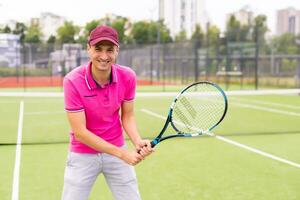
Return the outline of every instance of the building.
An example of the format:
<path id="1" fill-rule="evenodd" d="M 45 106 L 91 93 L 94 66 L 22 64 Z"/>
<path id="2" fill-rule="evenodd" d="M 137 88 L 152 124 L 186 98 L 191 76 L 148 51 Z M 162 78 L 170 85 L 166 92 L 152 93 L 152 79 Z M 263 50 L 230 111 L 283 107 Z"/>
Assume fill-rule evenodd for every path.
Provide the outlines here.
<path id="1" fill-rule="evenodd" d="M 57 34 L 57 29 L 61 26 L 66 22 L 66 18 L 48 12 L 44 12 L 43 14 L 42 12 L 39 18 L 32 18 L 30 23 L 32 24 L 30 25 L 37 25 L 40 27 L 41 31 L 43 34 L 43 40 L 48 40 L 48 39 L 51 35 L 56 36 Z"/>
<path id="2" fill-rule="evenodd" d="M 249 6 L 246 6 L 244 7 L 238 11 L 233 13 L 228 14 L 226 18 L 226 23 L 228 22 L 231 16 L 234 16 L 236 20 L 240 22 L 241 25 L 252 25 L 254 20 L 254 15 Z"/>
<path id="3" fill-rule="evenodd" d="M 205 4 L 204 0 L 159 0 L 159 18 L 162 19 L 169 30 L 172 38 L 175 38 L 176 35 L 182 31 L 185 31 L 188 38 L 190 38 L 194 31 L 197 24 L 201 26 L 202 30 L 205 31 L 207 22 L 208 22 L 208 18 L 205 9 Z"/>
<path id="4" fill-rule="evenodd" d="M 279 10 L 277 12 L 277 16 L 276 33 L 277 35 L 281 35 L 285 33 L 291 33 L 295 35 L 296 35 L 300 34 L 300 10 L 296 10 L 295 8 L 290 7 L 285 9 Z"/>
<path id="5" fill-rule="evenodd" d="M 2 26 L 1 24 L 1 28 L 4 28 L 6 26 L 10 28 L 12 30 L 14 30 L 16 27 L 17 21 L 15 20 L 7 20 Z"/>
<path id="6" fill-rule="evenodd" d="M 20 66 L 21 59 L 20 48 L 21 48 L 20 43 L 20 37 L 17 35 L 12 34 L 0 33 L 0 67 L 16 67 Z"/>

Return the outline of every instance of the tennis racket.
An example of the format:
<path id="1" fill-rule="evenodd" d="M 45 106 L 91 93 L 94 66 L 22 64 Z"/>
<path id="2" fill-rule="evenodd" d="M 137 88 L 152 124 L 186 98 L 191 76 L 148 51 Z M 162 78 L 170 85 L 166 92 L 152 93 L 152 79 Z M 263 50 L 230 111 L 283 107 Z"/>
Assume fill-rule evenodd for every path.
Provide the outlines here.
<path id="1" fill-rule="evenodd" d="M 202 135 L 206 134 L 211 135 L 210 131 L 216 127 L 224 118 L 226 114 L 228 105 L 228 101 L 226 96 L 223 90 L 217 85 L 211 82 L 206 81 L 202 81 L 190 85 L 181 91 L 173 101 L 170 107 L 167 119 L 165 123 L 163 128 L 157 137 L 151 142 L 151 146 L 154 147 L 159 143 L 167 139 L 179 137 L 193 137 Z M 162 137 L 170 123 L 172 127 L 175 130 L 176 134 L 169 135 L 164 137 Z"/>

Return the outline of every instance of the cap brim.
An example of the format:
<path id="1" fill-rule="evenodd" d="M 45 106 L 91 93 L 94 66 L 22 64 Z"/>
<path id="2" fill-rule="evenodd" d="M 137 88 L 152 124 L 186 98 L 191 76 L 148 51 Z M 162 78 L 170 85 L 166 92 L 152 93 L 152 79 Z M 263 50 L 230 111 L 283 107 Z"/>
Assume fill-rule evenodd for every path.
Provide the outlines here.
<path id="1" fill-rule="evenodd" d="M 109 41 L 116 45 L 117 46 L 119 46 L 118 42 L 117 42 L 110 38 L 106 37 L 102 37 L 98 38 L 89 42 L 89 44 L 93 46 L 102 41 Z"/>

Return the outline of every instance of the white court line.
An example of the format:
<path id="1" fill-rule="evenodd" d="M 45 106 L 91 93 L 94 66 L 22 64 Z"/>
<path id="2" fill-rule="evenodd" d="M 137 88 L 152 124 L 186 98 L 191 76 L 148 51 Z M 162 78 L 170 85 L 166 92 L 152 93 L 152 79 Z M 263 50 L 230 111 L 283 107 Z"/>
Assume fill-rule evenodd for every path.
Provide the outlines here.
<path id="1" fill-rule="evenodd" d="M 261 110 L 269 112 L 281 114 L 295 116 L 300 117 L 300 113 L 296 112 L 291 112 L 283 110 L 276 109 L 270 108 L 259 106 L 249 104 L 241 103 L 232 103 L 233 105 L 246 108 L 249 108 L 257 110 Z"/>
<path id="2" fill-rule="evenodd" d="M 12 200 L 18 200 L 19 198 L 19 181 L 20 169 L 21 151 L 22 134 L 23 124 L 23 119 L 24 107 L 24 103 L 22 100 L 20 103 L 19 119 L 18 124 L 18 132 L 16 149 L 15 164 L 14 168 L 13 181 L 12 196 Z"/>
<path id="3" fill-rule="evenodd" d="M 295 109 L 300 109 L 300 106 L 292 105 L 288 105 L 280 103 L 276 103 L 265 101 L 256 100 L 248 99 L 238 98 L 234 97 L 230 97 L 230 101 L 232 99 L 236 101 L 242 101 L 252 103 L 258 104 L 265 105 L 275 106 L 288 108 Z"/>
<path id="4" fill-rule="evenodd" d="M 212 133 L 210 133 L 206 135 L 208 135 L 216 138 L 230 144 L 247 150 L 269 158 L 286 164 L 299 168 L 300 168 L 300 164 L 290 161 L 286 159 L 282 158 L 279 157 L 262 151 L 254 148 L 237 142 L 226 138 L 221 136 L 217 136 Z M 163 116 L 149 110 L 145 109 L 141 109 L 141 111 L 153 116 L 161 119 L 165 120 L 167 119 Z"/>

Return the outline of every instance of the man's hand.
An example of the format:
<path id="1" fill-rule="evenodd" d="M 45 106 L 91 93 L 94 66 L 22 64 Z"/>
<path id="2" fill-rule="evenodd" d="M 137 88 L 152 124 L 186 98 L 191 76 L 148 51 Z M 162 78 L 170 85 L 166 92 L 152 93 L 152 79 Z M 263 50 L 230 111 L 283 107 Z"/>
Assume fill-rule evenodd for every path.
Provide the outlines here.
<path id="1" fill-rule="evenodd" d="M 135 145 L 136 149 L 139 154 L 143 156 L 143 158 L 144 158 L 154 152 L 154 150 L 151 146 L 151 144 L 150 140 L 139 140 Z"/>
<path id="2" fill-rule="evenodd" d="M 120 160 L 121 159 L 127 163 L 128 164 L 133 166 L 137 164 L 142 160 L 144 159 L 143 156 L 135 151 L 131 151 L 127 149 L 122 149 L 121 152 Z"/>

